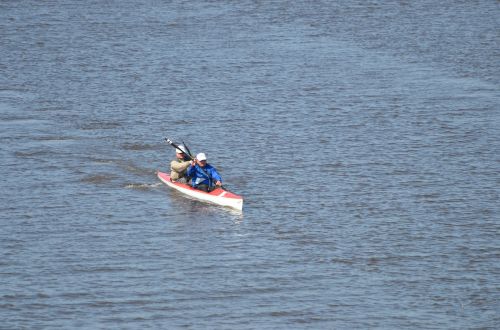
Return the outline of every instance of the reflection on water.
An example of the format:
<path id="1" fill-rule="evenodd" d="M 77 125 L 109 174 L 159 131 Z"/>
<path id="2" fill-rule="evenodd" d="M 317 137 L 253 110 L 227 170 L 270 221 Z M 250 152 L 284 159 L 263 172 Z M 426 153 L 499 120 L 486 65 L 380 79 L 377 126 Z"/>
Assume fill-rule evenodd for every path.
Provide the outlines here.
<path id="1" fill-rule="evenodd" d="M 243 212 L 239 210 L 234 209 L 217 205 L 214 205 L 207 202 L 203 202 L 190 197 L 175 190 L 171 190 L 165 185 L 165 189 L 161 189 L 162 191 L 169 190 L 168 195 L 171 199 L 173 206 L 194 214 L 203 214 L 216 216 L 220 212 L 228 214 L 235 216 L 235 219 L 240 219 L 234 222 L 241 221 L 243 218 Z M 244 203 L 244 209 L 245 207 L 245 201 Z"/>

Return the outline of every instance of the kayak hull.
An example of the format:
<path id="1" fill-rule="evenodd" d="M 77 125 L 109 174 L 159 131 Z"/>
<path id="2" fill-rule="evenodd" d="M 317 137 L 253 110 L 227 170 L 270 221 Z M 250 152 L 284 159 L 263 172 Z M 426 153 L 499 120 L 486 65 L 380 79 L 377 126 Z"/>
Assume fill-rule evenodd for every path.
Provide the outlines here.
<path id="1" fill-rule="evenodd" d="M 208 193 L 200 190 L 195 189 L 188 185 L 183 183 L 171 181 L 170 177 L 167 173 L 159 172 L 158 170 L 157 175 L 160 180 L 170 187 L 186 195 L 198 200 L 209 203 L 227 207 L 235 209 L 241 211 L 243 206 L 243 197 L 219 188 L 217 188 L 212 191 Z"/>

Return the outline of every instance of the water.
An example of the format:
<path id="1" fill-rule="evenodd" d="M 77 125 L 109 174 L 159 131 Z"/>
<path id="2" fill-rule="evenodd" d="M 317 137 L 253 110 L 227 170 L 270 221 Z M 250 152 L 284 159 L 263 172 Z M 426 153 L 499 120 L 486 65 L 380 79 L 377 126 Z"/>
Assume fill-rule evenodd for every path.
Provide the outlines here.
<path id="1" fill-rule="evenodd" d="M 94 1 L 5 1 L 0 4 L 0 145 L 2 188 L 0 198 L 0 315 L 1 329 L 75 328 L 315 329 L 374 328 L 386 329 L 469 328 L 495 329 L 500 325 L 499 167 L 500 82 L 499 3 L 495 1 L 367 1 L 306 2 Z M 193 151 L 203 151 L 222 174 L 225 184 L 246 198 L 242 214 L 188 200 L 159 182 L 155 169 L 166 169 L 175 152 L 162 141 L 164 136 L 188 142 Z"/>

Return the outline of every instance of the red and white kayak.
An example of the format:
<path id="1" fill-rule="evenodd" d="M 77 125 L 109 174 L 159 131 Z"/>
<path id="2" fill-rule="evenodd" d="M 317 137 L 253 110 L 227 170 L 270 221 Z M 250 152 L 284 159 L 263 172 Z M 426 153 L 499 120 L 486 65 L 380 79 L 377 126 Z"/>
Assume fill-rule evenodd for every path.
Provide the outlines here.
<path id="1" fill-rule="evenodd" d="M 160 180 L 169 186 L 189 196 L 198 200 L 214 204 L 228 207 L 242 211 L 243 201 L 243 197 L 219 188 L 217 188 L 212 191 L 208 193 L 200 190 L 195 189 L 188 185 L 183 183 L 171 181 L 170 177 L 168 174 L 158 171 L 157 174 Z"/>

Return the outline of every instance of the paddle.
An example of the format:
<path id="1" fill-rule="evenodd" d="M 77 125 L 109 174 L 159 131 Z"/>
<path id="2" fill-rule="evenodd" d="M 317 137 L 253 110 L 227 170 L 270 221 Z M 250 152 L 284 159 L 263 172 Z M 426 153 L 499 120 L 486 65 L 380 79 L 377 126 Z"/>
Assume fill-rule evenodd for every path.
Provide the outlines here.
<path id="1" fill-rule="evenodd" d="M 173 141 L 168 138 L 165 138 L 166 142 L 170 144 L 173 147 L 178 150 L 188 158 L 191 160 L 195 160 L 189 152 L 189 154 L 180 148 L 178 144 L 174 143 Z M 186 150 L 188 150 L 187 147 Z"/>
<path id="2" fill-rule="evenodd" d="M 176 149 L 179 150 L 186 156 L 191 160 L 195 160 L 194 156 L 193 158 L 189 150 L 185 144 L 184 146 L 189 153 L 186 152 L 181 149 L 178 144 L 174 143 L 173 141 L 168 138 L 165 138 L 166 142 Z M 207 177 L 209 181 L 209 188 L 211 185 L 212 179 L 210 175 L 200 166 L 198 166 Z M 221 186 L 222 189 L 226 190 L 225 187 Z M 194 165 L 197 166 L 197 165 L 198 164 Z"/>
<path id="3" fill-rule="evenodd" d="M 182 142 L 188 154 L 192 157 L 192 154 L 189 149 L 187 145 L 183 140 Z"/>

